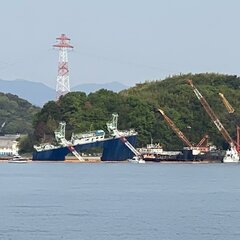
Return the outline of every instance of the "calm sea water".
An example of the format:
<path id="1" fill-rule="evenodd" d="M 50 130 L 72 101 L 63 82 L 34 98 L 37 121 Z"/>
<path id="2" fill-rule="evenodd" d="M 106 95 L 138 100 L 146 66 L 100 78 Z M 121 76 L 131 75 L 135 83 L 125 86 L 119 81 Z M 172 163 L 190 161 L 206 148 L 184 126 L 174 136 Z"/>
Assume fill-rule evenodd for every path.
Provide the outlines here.
<path id="1" fill-rule="evenodd" d="M 158 239 L 165 240 L 208 239 L 213 240 L 240 239 L 240 165 L 230 164 L 129 164 L 112 163 L 92 164 L 66 163 L 44 163 L 12 164 L 2 163 L 0 167 L 0 240 L 43 240 L 47 239 L 86 240 L 135 240 Z"/>

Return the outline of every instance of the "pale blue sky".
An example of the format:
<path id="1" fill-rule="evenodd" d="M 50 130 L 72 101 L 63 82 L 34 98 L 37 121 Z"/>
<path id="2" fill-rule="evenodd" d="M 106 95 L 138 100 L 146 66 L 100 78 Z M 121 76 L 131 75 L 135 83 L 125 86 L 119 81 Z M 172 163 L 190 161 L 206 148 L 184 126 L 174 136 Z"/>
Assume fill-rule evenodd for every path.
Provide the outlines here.
<path id="1" fill-rule="evenodd" d="M 81 83 L 102 83 L 117 81 L 130 86 L 146 80 L 161 79 L 169 75 L 174 74 L 193 72 L 216 72 L 240 75 L 240 1 L 236 0 L 180 0 L 121 0 L 117 1 L 103 0 L 64 0 L 10 0 L 2 1 L 0 19 L 1 38 L 0 53 L 0 78 L 5 80 L 24 79 L 44 83 L 55 88 L 57 71 L 58 52 L 52 48 L 56 37 L 65 32 L 71 39 L 74 51 L 69 53 L 70 67 L 70 85 L 74 86 Z"/>

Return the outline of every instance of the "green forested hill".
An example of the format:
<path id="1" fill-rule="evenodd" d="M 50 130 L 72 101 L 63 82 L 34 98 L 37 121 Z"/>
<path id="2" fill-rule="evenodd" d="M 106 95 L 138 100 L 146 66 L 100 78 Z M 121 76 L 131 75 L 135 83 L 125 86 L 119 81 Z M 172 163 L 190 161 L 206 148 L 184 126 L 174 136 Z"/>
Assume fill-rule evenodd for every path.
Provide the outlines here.
<path id="1" fill-rule="evenodd" d="M 12 134 L 20 133 L 21 134 L 25 134 L 33 132 L 32 121 L 33 123 L 33 117 L 40 109 L 34 106 L 25 100 L 22 99 L 17 96 L 12 94 L 8 94 L 0 93 L 0 127 L 5 121 L 5 124 L 2 130 L 3 133 Z"/>
<path id="2" fill-rule="evenodd" d="M 204 96 L 233 138 L 236 138 L 236 126 L 240 121 L 240 111 L 239 107 L 240 101 L 240 79 L 236 76 L 232 76 L 217 74 L 207 74 L 192 74 L 169 77 L 163 80 L 155 81 L 148 81 L 127 90 L 117 93 L 103 89 L 91 94 L 87 95 L 81 92 L 73 92 L 62 97 L 58 103 L 52 101 L 47 103 L 37 115 L 34 122 L 35 136 L 38 141 L 49 141 L 53 136 L 53 132 L 56 128 L 59 121 L 63 120 L 67 122 L 67 137 L 72 131 L 77 132 L 86 131 L 92 129 L 106 129 L 106 122 L 110 119 L 113 112 L 119 113 L 119 129 L 135 128 L 139 132 L 138 143 L 139 147 L 149 142 L 152 137 L 154 142 L 158 142 L 163 145 L 165 149 L 179 149 L 184 145 L 173 132 L 156 110 L 161 107 L 165 112 L 185 134 L 191 142 L 196 143 L 202 138 L 204 134 L 208 133 L 211 141 L 215 144 L 222 148 L 228 147 L 223 138 L 218 132 L 193 92 L 191 88 L 186 82 L 187 79 L 192 79 L 195 85 Z M 229 115 L 217 94 L 222 92 L 235 109 L 235 113 Z"/>
<path id="3" fill-rule="evenodd" d="M 221 74 L 205 73 L 207 74 L 191 74 L 169 77 L 162 81 L 154 81 L 136 85 L 136 86 L 121 93 L 126 96 L 133 95 L 145 99 L 150 102 L 153 106 L 162 108 L 165 112 L 193 143 L 197 143 L 205 133 L 208 133 L 212 142 L 222 147 L 226 147 L 226 144 L 223 138 L 219 133 L 193 92 L 191 87 L 186 82 L 187 79 L 192 79 L 194 84 L 202 94 L 233 138 L 236 138 L 236 125 L 240 123 L 240 79 L 236 76 L 223 75 Z M 179 140 L 171 130 L 162 117 L 159 114 L 155 117 L 158 119 L 155 126 L 154 138 L 158 139 L 162 139 L 162 143 L 167 146 L 170 143 L 177 147 Z M 228 113 L 220 99 L 218 93 L 222 92 L 236 110 L 232 115 Z"/>

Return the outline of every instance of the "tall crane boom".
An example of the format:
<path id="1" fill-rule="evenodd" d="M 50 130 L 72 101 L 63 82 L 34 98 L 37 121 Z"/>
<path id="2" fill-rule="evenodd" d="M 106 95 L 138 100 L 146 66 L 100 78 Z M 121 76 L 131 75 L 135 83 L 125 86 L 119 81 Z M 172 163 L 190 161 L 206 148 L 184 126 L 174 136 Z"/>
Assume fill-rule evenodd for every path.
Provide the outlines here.
<path id="1" fill-rule="evenodd" d="M 219 93 L 219 95 L 224 105 L 229 113 L 233 113 L 235 110 L 228 101 L 222 93 Z"/>
<path id="2" fill-rule="evenodd" d="M 240 128 L 238 125 L 237 128 L 237 146 L 236 147 L 238 152 L 240 152 Z"/>
<path id="3" fill-rule="evenodd" d="M 189 147 L 193 147 L 193 146 L 190 142 L 181 131 L 173 122 L 164 112 L 162 109 L 158 109 L 159 112 L 161 113 L 165 120 L 170 126 L 180 139 Z"/>
<path id="4" fill-rule="evenodd" d="M 220 121 L 206 100 L 194 85 L 193 86 L 192 80 L 187 80 L 188 83 L 192 88 L 195 94 L 201 103 L 207 113 L 219 131 L 223 136 L 226 141 L 228 142 L 231 147 L 236 145 L 235 144 L 235 143 L 229 134 Z"/>
<path id="5" fill-rule="evenodd" d="M 206 133 L 204 136 L 196 146 L 197 147 L 207 147 L 208 145 L 208 139 L 209 137 Z"/>

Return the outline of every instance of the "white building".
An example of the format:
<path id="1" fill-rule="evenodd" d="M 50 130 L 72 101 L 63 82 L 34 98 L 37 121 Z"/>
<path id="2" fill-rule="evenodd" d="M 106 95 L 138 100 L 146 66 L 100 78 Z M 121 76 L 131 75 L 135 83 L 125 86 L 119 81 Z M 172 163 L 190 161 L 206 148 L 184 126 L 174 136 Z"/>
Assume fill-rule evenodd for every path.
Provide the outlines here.
<path id="1" fill-rule="evenodd" d="M 16 140 L 20 137 L 19 133 L 18 135 L 8 135 L 0 136 L 0 157 L 6 157 L 11 156 L 17 154 L 19 149 L 18 146 L 18 142 Z"/>

